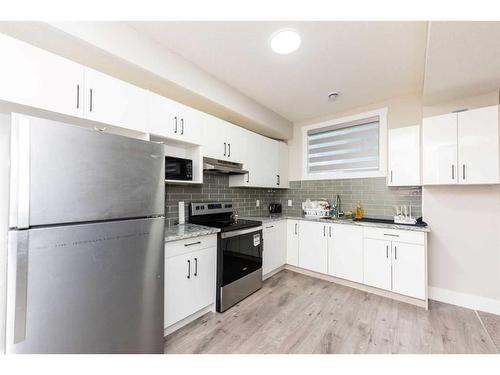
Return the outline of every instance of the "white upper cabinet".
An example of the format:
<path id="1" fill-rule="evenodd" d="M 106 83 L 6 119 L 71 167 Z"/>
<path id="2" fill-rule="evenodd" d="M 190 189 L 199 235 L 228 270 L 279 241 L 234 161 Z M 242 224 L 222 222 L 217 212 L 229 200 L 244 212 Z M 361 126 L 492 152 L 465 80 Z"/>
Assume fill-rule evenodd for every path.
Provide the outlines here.
<path id="1" fill-rule="evenodd" d="M 204 127 L 202 147 L 203 147 L 203 155 L 214 159 L 227 160 L 227 142 L 226 138 L 227 126 L 223 121 L 213 116 L 204 113 Z"/>
<path id="2" fill-rule="evenodd" d="M 420 126 L 413 126 L 394 129 L 389 130 L 388 139 L 388 163 L 387 186 L 417 186 L 421 184 L 420 171 Z"/>
<path id="3" fill-rule="evenodd" d="M 121 127 L 140 132 L 146 132 L 147 126 L 147 91 L 125 82 L 92 69 L 85 68 L 85 106 L 84 117 L 87 119 Z"/>
<path id="4" fill-rule="evenodd" d="M 499 121 L 498 106 L 491 106 L 458 113 L 458 175 L 460 184 L 490 184 L 499 183 L 499 131 L 498 127 Z"/>
<path id="5" fill-rule="evenodd" d="M 423 123 L 423 185 L 444 184 L 495 184 L 500 182 L 499 149 L 499 131 L 498 106 L 491 106 L 462 112 L 426 118 Z"/>
<path id="6" fill-rule="evenodd" d="M 289 155 L 288 152 L 288 145 L 283 142 L 278 142 L 278 174 L 279 178 L 278 181 L 279 185 L 276 187 L 283 188 L 289 188 L 288 164 Z"/>
<path id="7" fill-rule="evenodd" d="M 148 112 L 149 116 L 148 123 L 148 133 L 163 137 L 174 139 L 193 144 L 200 144 L 203 133 L 204 117 L 202 113 L 194 109 L 154 93 L 149 92 L 148 95 Z"/>
<path id="8" fill-rule="evenodd" d="M 453 113 L 429 118 L 424 118 L 422 134 L 423 136 L 423 157 L 422 161 L 423 177 L 423 185 L 444 184 L 456 184 L 458 180 L 457 173 L 457 167 L 458 163 L 457 156 L 457 114 Z"/>
<path id="9" fill-rule="evenodd" d="M 2 53 L 0 60 L 0 100 L 21 104 L 46 110 L 79 117 L 83 117 L 84 71 L 84 67 L 76 63 L 7 36 L 0 34 L 0 49 Z"/>

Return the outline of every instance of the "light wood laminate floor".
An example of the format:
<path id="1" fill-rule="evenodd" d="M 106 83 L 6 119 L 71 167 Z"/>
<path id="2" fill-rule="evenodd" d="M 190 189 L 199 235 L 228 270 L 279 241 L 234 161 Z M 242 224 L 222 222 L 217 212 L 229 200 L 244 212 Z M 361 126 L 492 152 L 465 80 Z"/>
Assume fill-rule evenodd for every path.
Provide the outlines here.
<path id="1" fill-rule="evenodd" d="M 488 333 L 487 328 L 498 329 L 499 323 L 495 315 L 483 315 L 487 323 L 482 321 L 476 311 L 442 303 L 431 301 L 429 311 L 417 307 L 300 274 L 285 270 L 265 281 L 263 288 L 224 313 L 209 313 L 168 336 L 165 340 L 165 353 L 246 353 L 250 354 L 265 353 L 499 353 L 492 337 L 498 338 L 494 332 Z"/>

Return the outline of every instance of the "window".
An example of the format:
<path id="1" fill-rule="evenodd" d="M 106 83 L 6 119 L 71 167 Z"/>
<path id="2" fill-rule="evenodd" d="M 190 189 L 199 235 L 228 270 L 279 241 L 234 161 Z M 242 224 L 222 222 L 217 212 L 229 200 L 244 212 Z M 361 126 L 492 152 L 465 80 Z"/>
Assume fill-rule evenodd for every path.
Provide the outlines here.
<path id="1" fill-rule="evenodd" d="M 345 178 L 360 177 L 376 177 L 385 176 L 385 169 L 386 153 L 385 149 L 386 123 L 386 110 L 380 110 L 310 126 L 304 129 L 304 169 L 305 179 Z"/>

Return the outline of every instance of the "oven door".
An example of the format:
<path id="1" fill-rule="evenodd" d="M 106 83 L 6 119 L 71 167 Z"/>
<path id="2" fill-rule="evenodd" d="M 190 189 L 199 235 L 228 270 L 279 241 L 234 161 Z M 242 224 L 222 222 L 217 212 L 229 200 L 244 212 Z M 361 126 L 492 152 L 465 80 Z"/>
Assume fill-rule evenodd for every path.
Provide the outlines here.
<path id="1" fill-rule="evenodd" d="M 249 228 L 240 230 L 221 233 L 221 253 L 219 259 L 222 259 L 222 277 L 220 280 L 220 286 L 225 286 L 237 280 L 262 268 L 262 227 Z"/>

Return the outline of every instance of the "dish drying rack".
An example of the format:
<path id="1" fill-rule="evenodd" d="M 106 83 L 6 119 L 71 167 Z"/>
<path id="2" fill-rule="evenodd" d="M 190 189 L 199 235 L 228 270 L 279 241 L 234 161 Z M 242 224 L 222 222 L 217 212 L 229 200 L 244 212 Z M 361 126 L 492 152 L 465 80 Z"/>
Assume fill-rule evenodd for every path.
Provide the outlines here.
<path id="1" fill-rule="evenodd" d="M 322 217 L 329 217 L 331 212 L 330 205 L 327 200 L 315 201 L 310 201 L 309 199 L 302 203 L 302 209 L 305 217 L 315 218 Z"/>

